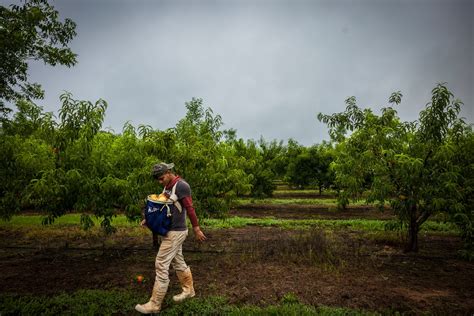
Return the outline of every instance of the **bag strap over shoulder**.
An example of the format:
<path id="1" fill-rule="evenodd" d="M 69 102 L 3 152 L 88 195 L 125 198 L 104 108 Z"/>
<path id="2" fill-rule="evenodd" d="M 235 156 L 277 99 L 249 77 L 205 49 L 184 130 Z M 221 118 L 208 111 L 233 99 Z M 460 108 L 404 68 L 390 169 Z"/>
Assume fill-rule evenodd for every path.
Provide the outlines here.
<path id="1" fill-rule="evenodd" d="M 181 214 L 182 210 L 182 206 L 181 203 L 178 202 L 178 198 L 175 192 L 176 192 L 176 188 L 178 183 L 179 183 L 179 179 L 174 185 L 172 189 L 172 192 L 170 198 L 174 203 L 174 204 Z"/>
<path id="2" fill-rule="evenodd" d="M 179 180 L 173 185 L 172 189 L 171 194 L 169 198 L 173 203 L 179 211 L 180 212 L 182 212 L 182 205 L 178 202 L 178 198 L 176 194 L 176 188 L 179 181 Z M 163 190 L 163 192 L 164 194 L 166 190 L 166 186 Z"/>

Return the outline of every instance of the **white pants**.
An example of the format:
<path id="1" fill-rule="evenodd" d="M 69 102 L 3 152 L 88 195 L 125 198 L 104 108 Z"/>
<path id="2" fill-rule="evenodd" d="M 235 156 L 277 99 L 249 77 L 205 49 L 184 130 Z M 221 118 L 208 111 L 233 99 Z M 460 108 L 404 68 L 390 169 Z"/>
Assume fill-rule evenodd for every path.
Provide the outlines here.
<path id="1" fill-rule="evenodd" d="M 187 266 L 184 260 L 182 249 L 182 246 L 188 234 L 188 230 L 183 231 L 169 231 L 165 237 L 161 237 L 161 243 L 156 259 L 155 263 L 156 273 L 156 281 L 161 282 L 169 282 L 169 269 L 170 263 L 176 271 L 183 271 L 187 269 Z"/>

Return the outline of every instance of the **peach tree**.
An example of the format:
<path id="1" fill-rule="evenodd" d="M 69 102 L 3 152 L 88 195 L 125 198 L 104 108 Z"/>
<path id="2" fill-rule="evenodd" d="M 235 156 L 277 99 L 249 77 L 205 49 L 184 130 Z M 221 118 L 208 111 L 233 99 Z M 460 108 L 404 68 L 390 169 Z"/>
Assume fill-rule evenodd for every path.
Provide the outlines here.
<path id="1" fill-rule="evenodd" d="M 301 188 L 311 187 L 318 188 L 320 196 L 322 193 L 323 189 L 328 189 L 333 185 L 334 175 L 330 166 L 333 160 L 333 149 L 331 144 L 323 142 L 322 144 L 301 148 L 301 153 L 289 161 L 287 169 L 286 178 L 290 185 Z"/>
<path id="2" fill-rule="evenodd" d="M 318 119 L 328 125 L 331 138 L 337 142 L 337 156 L 333 165 L 337 184 L 342 191 L 338 198 L 342 206 L 346 205 L 350 199 L 360 199 L 365 190 L 368 202 L 375 203 L 382 209 L 387 202 L 397 215 L 400 221 L 407 229 L 408 235 L 406 251 L 418 251 L 418 235 L 421 225 L 435 213 L 444 212 L 463 223 L 466 237 L 472 236 L 472 224 L 472 197 L 473 185 L 472 181 L 473 155 L 458 157 L 465 143 L 472 142 L 472 129 L 459 116 L 462 103 L 454 97 L 444 84 L 438 84 L 432 91 L 432 98 L 415 122 L 402 122 L 392 107 L 383 108 L 379 116 L 371 110 L 358 108 L 354 96 L 346 100 L 347 107 L 344 112 L 331 115 L 318 114 Z M 391 94 L 389 103 L 397 105 L 401 102 L 401 92 Z"/>
<path id="3" fill-rule="evenodd" d="M 185 117 L 178 122 L 175 127 L 169 130 L 167 135 L 163 141 L 165 145 L 165 151 L 158 159 L 175 163 L 177 173 L 187 180 L 191 186 L 196 206 L 197 212 L 204 216 L 219 216 L 225 214 L 233 204 L 233 202 L 238 194 L 244 192 L 249 192 L 251 187 L 251 176 L 244 171 L 245 159 L 237 154 L 235 147 L 224 140 L 225 132 L 222 128 L 223 124 L 221 116 L 214 114 L 211 108 L 205 108 L 202 99 L 194 98 L 185 104 L 187 111 Z"/>
<path id="4" fill-rule="evenodd" d="M 59 19 L 59 12 L 46 0 L 25 0 L 22 5 L 13 4 L 8 7 L 0 5 L 0 42 L 2 46 L 0 50 L 0 117 L 5 117 L 11 110 L 4 102 L 15 102 L 22 99 L 43 99 L 44 92 L 39 84 L 28 82 L 28 69 L 30 60 L 37 60 L 53 66 L 59 64 L 70 67 L 76 64 L 76 55 L 67 46 L 76 34 L 76 25 L 71 19 L 65 19 L 63 23 Z"/>

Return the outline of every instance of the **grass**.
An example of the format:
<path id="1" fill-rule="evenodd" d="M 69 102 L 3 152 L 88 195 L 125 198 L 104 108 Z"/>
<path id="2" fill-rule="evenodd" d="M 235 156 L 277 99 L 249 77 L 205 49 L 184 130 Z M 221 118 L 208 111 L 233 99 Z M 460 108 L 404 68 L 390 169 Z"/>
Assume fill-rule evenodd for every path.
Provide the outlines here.
<path id="1" fill-rule="evenodd" d="M 0 294 L 0 315 L 6 314 L 21 315 L 98 315 L 135 314 L 134 307 L 137 303 L 147 302 L 148 296 L 129 290 L 80 290 L 69 294 L 63 293 L 52 297 L 44 296 L 18 296 L 6 294 Z M 316 307 L 300 303 L 297 297 L 291 293 L 287 293 L 278 304 L 265 306 L 245 305 L 230 305 L 225 297 L 194 298 L 179 304 L 173 304 L 168 296 L 165 300 L 164 307 L 160 315 L 284 315 L 381 315 L 374 312 L 345 308 L 321 306 Z"/>
<path id="2" fill-rule="evenodd" d="M 316 227 L 326 229 L 347 229 L 363 231 L 385 231 L 387 221 L 366 219 L 333 220 L 329 219 L 305 219 L 301 220 L 283 219 L 279 219 L 271 217 L 261 218 L 233 217 L 225 219 L 201 219 L 201 225 L 205 229 L 217 229 L 240 228 L 248 226 L 273 227 L 279 227 L 285 229 L 307 229 Z M 52 225 L 42 226 L 42 216 L 38 215 L 24 215 L 14 216 L 9 222 L 0 221 L 0 228 L 15 228 L 19 229 L 24 228 L 28 229 L 37 228 L 46 232 L 51 232 L 58 229 L 72 231 L 79 227 L 80 219 L 80 214 L 68 214 L 58 218 Z M 421 226 L 421 231 L 430 232 L 437 232 L 453 234 L 457 234 L 459 229 L 453 224 L 444 222 L 428 221 Z M 136 235 L 141 235 L 142 231 L 147 232 L 143 228 L 139 227 L 137 222 L 129 222 L 124 215 L 118 215 L 114 219 L 112 224 L 120 230 Z M 96 226 L 90 231 L 94 233 L 99 230 L 98 220 L 95 219 Z"/>
<path id="3" fill-rule="evenodd" d="M 311 195 L 318 194 L 319 196 L 319 190 L 315 189 L 303 189 L 299 190 L 291 189 L 282 189 L 273 191 L 274 196 L 275 195 L 282 194 L 307 194 Z M 322 193 L 323 195 L 327 195 L 331 194 L 334 195 L 334 193 L 332 192 L 323 191 Z"/>
<path id="4" fill-rule="evenodd" d="M 270 205 L 320 205 L 324 206 L 333 207 L 337 206 L 337 199 L 333 198 L 281 198 L 283 199 L 275 198 L 264 198 L 260 199 L 254 198 L 240 198 L 236 200 L 237 205 L 243 206 L 248 205 L 259 205 L 263 204 Z M 368 205 L 364 200 L 360 200 L 355 202 L 352 202 L 348 205 Z"/>
<path id="5" fill-rule="evenodd" d="M 10 221 L 0 221 L 0 227 L 4 227 L 29 226 L 35 226 L 42 225 L 43 216 L 39 215 L 19 215 L 17 216 L 13 216 Z M 56 219 L 52 225 L 44 225 L 44 227 L 57 226 L 75 226 L 79 225 L 81 216 L 80 214 L 66 214 Z M 117 227 L 125 227 L 138 226 L 138 222 L 131 222 L 123 215 L 119 215 L 113 218 L 113 225 Z M 100 226 L 100 220 L 93 216 L 91 218 L 96 226 Z"/>
<path id="6" fill-rule="evenodd" d="M 241 228 L 247 226 L 278 227 L 286 229 L 306 229 L 318 227 L 318 228 L 331 229 L 347 229 L 365 231 L 385 231 L 386 221 L 379 220 L 359 219 L 342 220 L 312 219 L 299 220 L 279 219 L 269 217 L 267 218 L 254 218 L 232 217 L 224 220 L 218 219 L 206 219 L 203 226 L 210 228 L 218 228 L 222 229 L 229 228 Z M 421 226 L 421 231 L 451 233 L 455 234 L 459 232 L 454 224 L 441 222 L 427 221 Z"/>
<path id="7" fill-rule="evenodd" d="M 107 235 L 100 225 L 100 220 L 91 217 L 96 225 L 87 230 L 82 229 L 80 223 L 80 214 L 67 214 L 56 219 L 54 223 L 49 225 L 42 225 L 43 216 L 39 215 L 25 215 L 13 216 L 10 221 L 4 221 L 0 220 L 0 230 L 21 233 L 24 240 L 35 241 L 38 247 L 49 245 L 49 246 L 58 244 L 71 243 L 75 245 L 85 242 L 89 243 L 92 242 L 99 245 L 106 246 L 110 246 L 122 242 L 124 238 L 132 243 L 135 237 L 140 238 L 151 235 L 148 229 L 140 227 L 138 223 L 128 221 L 125 215 L 120 215 L 114 218 L 113 225 L 116 229 L 116 233 L 111 235 Z M 22 240 L 14 240 L 21 244 Z"/>
<path id="8" fill-rule="evenodd" d="M 4 294 L 0 295 L 0 314 L 13 315 L 61 315 L 65 314 L 72 315 L 110 315 L 131 311 L 132 302 L 143 301 L 148 299 L 144 296 L 133 292 L 116 290 L 112 291 L 94 290 L 80 290 L 71 294 L 63 293 L 52 297 L 42 296 L 20 296 Z"/>

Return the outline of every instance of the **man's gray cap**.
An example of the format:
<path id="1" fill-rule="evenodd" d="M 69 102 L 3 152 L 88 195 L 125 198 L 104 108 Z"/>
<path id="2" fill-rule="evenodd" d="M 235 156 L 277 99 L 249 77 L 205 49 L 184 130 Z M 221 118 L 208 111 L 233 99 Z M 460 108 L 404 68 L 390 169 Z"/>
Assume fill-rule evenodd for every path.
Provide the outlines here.
<path id="1" fill-rule="evenodd" d="M 167 171 L 172 169 L 174 166 L 174 164 L 172 163 L 167 164 L 167 163 L 162 162 L 158 164 L 155 164 L 152 169 L 152 176 L 155 177 L 159 177 L 166 173 Z"/>

